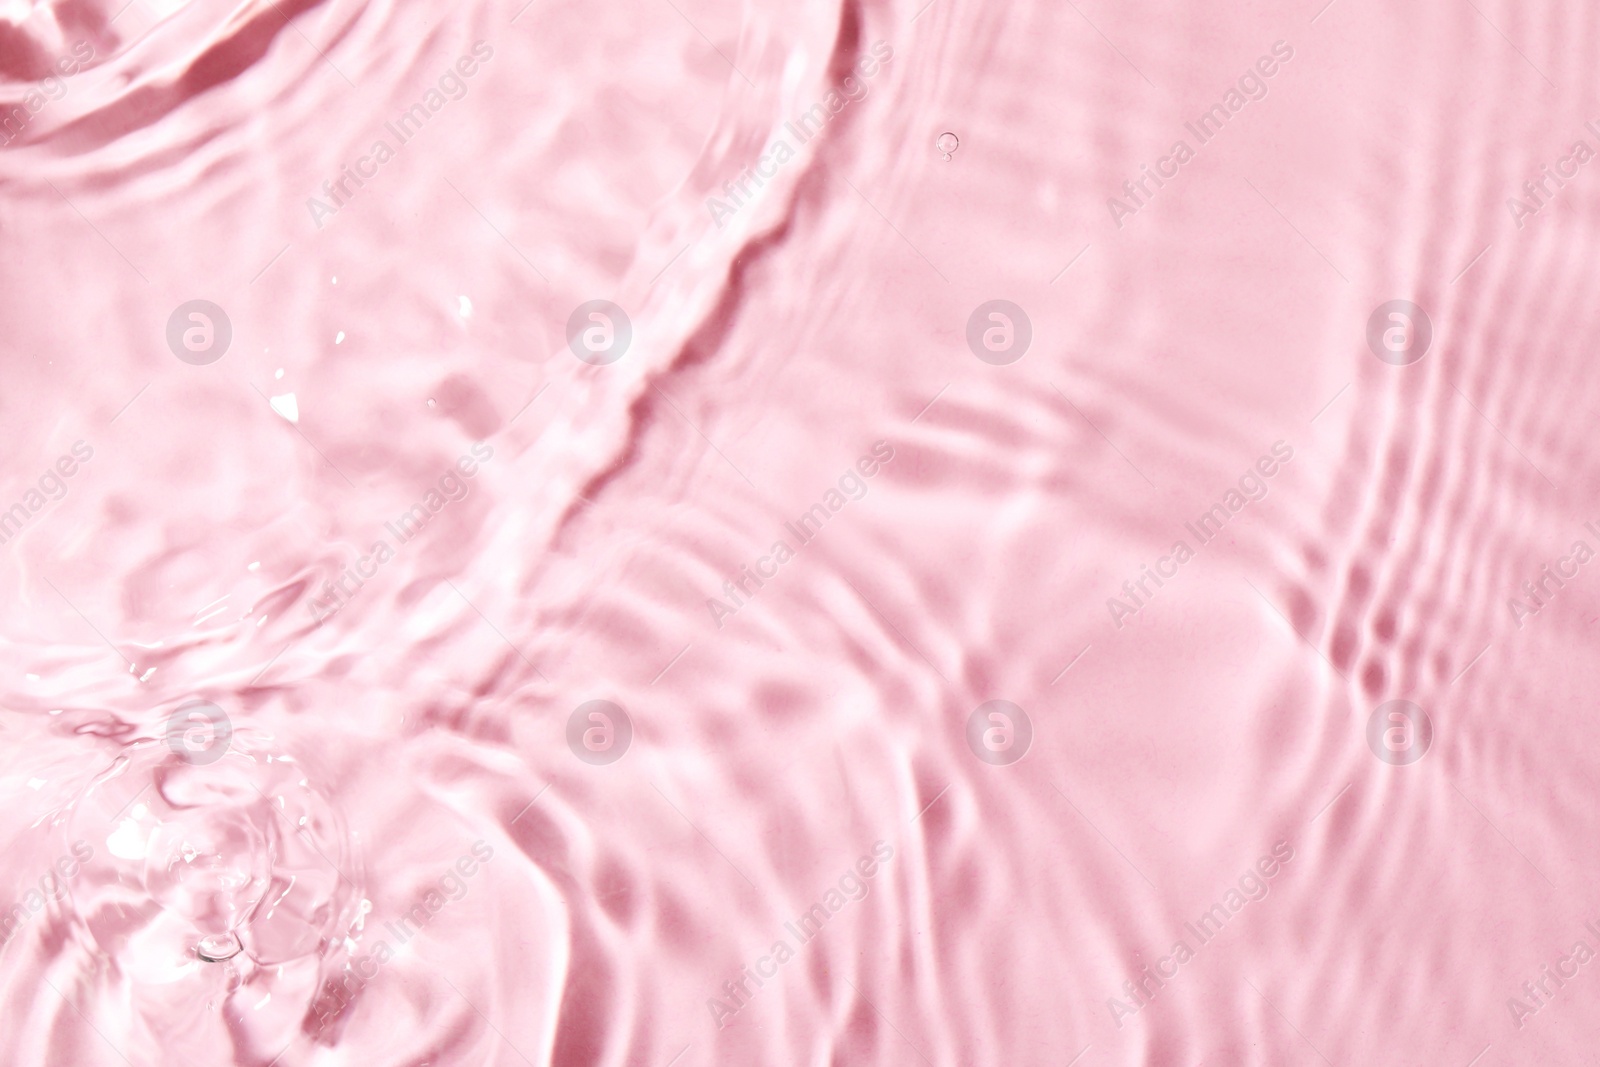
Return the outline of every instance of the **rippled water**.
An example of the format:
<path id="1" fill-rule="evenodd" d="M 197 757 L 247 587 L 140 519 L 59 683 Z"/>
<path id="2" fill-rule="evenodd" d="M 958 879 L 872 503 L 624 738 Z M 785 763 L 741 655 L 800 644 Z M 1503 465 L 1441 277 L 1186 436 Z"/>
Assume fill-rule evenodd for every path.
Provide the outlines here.
<path id="1" fill-rule="evenodd" d="M 0 489 L 0 1063 L 56 1065 L 905 1064 L 1534 1064 L 1587 1062 L 1596 1039 L 1593 680 L 1600 513 L 1589 490 L 1595 329 L 1585 305 L 1600 197 L 1600 111 L 1585 86 L 1598 31 L 1582 5 L 1254 6 L 928 3 L 478 2 L 450 5 L 80 1 L 0 7 L 0 425 L 7 432 Z"/>

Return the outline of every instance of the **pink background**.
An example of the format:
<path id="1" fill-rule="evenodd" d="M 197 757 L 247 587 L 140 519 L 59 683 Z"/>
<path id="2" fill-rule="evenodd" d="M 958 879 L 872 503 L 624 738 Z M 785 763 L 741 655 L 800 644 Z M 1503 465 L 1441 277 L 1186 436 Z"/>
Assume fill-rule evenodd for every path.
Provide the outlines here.
<path id="1" fill-rule="evenodd" d="M 1600 105 L 1589 86 L 1600 26 L 1584 4 L 1050 4 L 488 0 L 451 5 L 93 1 L 0 11 L 0 139 L 0 510 L 21 506 L 0 548 L 0 1015 L 4 1064 L 666 1064 L 1490 1065 L 1582 1063 L 1600 1036 L 1600 866 L 1594 856 L 1597 490 L 1594 284 Z M 611 363 L 575 358 L 567 321 L 597 299 L 624 310 L 632 339 Z M 176 359 L 167 322 L 195 299 L 222 309 L 232 340 L 212 363 Z M 1432 336 L 1414 362 L 1378 358 L 1368 317 L 1397 299 L 1421 308 Z M 1022 309 L 1032 340 L 1012 361 L 977 358 L 968 319 L 995 299 Z M 172 715 L 197 699 L 221 709 L 231 732 L 214 764 L 169 743 Z M 624 709 L 632 734 L 618 759 L 587 760 L 575 709 L 599 699 Z M 1381 758 L 1389 712 L 1397 699 L 1427 715 L 1427 750 L 1409 764 Z M 990 700 L 1026 715 L 1021 758 L 985 759 L 985 730 L 1017 718 L 968 720 Z M 334 1011 L 328 989 L 383 941 L 391 951 Z M 221 963 L 195 956 L 205 935 L 238 936 L 245 950 Z M 1187 126 L 1218 104 L 1229 118 L 1204 144 Z M 803 543 L 788 528 L 820 503 L 827 520 Z M 821 130 L 803 141 L 788 126 L 820 103 Z M 403 143 L 388 128 L 416 104 L 426 115 Z M 1218 504 L 1222 532 L 1201 539 L 1188 527 Z M 1190 930 L 1215 904 L 1227 918 L 1210 938 Z M 820 903 L 814 938 L 789 929 Z M 414 937 L 389 930 L 421 905 Z"/>

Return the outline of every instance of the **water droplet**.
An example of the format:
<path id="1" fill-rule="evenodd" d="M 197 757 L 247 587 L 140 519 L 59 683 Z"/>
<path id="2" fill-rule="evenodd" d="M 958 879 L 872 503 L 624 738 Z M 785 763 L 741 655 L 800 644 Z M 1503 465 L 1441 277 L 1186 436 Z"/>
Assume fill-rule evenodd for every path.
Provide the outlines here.
<path id="1" fill-rule="evenodd" d="M 230 959 L 242 951 L 243 946 L 235 935 L 231 932 L 220 935 L 214 935 L 203 938 L 196 947 L 196 955 L 202 960 L 208 962 L 221 962 Z"/>
<path id="2" fill-rule="evenodd" d="M 951 161 L 953 154 L 959 146 L 959 139 L 954 133 L 944 132 L 937 137 L 936 148 L 942 155 L 944 161 Z"/>
<path id="3" fill-rule="evenodd" d="M 271 738 L 248 729 L 231 733 L 224 758 L 201 764 L 174 752 L 164 737 L 142 737 L 125 748 L 115 766 L 102 773 L 74 805 L 72 832 L 94 846 L 66 887 L 71 911 L 81 917 L 106 960 L 128 973 L 168 973 L 171 981 L 204 981 L 181 967 L 183 962 L 238 960 L 236 965 L 273 968 L 299 959 L 320 968 L 331 950 L 354 930 L 361 885 L 340 871 L 353 871 L 341 819 L 303 769 L 269 747 Z M 253 986 L 251 997 L 299 988 L 291 997 L 305 996 L 296 978 L 277 971 Z"/>

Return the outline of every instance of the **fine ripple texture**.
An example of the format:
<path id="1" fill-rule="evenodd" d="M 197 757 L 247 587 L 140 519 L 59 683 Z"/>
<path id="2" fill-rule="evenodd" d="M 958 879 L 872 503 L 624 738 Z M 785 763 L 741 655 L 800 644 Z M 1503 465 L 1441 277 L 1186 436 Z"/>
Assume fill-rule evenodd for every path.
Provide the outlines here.
<path id="1" fill-rule="evenodd" d="M 1600 44 L 1596 13 L 1582 4 L 1240 5 L 840 0 L 800 2 L 42 0 L 0 7 L 0 355 L 0 1065 L 1001 1065 L 1557 1065 L 1591 1060 L 1600 987 L 1593 625 L 1600 612 L 1593 313 L 1600 113 L 1587 84 Z"/>

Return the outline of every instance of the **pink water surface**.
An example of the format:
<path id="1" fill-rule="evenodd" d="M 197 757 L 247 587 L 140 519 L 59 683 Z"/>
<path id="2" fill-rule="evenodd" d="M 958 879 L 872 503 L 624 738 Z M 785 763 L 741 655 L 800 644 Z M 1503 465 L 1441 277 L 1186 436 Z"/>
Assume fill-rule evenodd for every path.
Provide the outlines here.
<path id="1" fill-rule="evenodd" d="M 1595 281 L 1600 210 L 1600 11 L 1578 2 L 1057 3 L 474 0 L 453 4 L 284 0 L 26 0 L 0 8 L 0 861 L 0 1065 L 945 1065 L 1485 1067 L 1594 1063 L 1600 1028 L 1595 624 L 1600 620 Z"/>

